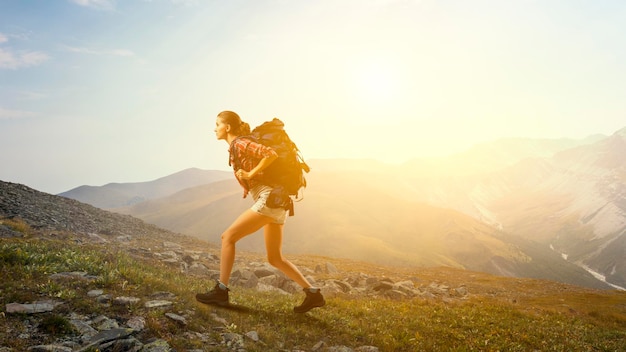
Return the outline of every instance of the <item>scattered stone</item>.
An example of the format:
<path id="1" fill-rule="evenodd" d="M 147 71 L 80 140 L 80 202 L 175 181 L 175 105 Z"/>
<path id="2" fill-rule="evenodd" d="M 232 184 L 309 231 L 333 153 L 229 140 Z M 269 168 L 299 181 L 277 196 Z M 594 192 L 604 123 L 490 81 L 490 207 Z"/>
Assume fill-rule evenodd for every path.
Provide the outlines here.
<path id="1" fill-rule="evenodd" d="M 90 241 L 96 243 L 108 243 L 108 240 L 97 234 L 93 233 L 88 233 L 87 236 Z"/>
<path id="2" fill-rule="evenodd" d="M 311 350 L 311 351 L 315 352 L 320 351 L 324 346 L 325 348 L 326 343 L 324 341 L 320 341 L 314 345 Z"/>
<path id="3" fill-rule="evenodd" d="M 138 303 L 140 300 L 140 298 L 135 297 L 131 297 L 121 296 L 114 299 L 113 300 L 113 304 L 120 305 L 130 305 Z"/>
<path id="4" fill-rule="evenodd" d="M 30 304 L 10 303 L 5 305 L 5 312 L 11 314 L 15 313 L 22 314 L 35 314 L 39 313 L 50 312 L 54 310 L 56 306 L 60 305 L 60 302 L 51 301 L 47 300 L 48 301 L 36 301 Z"/>
<path id="5" fill-rule="evenodd" d="M 167 341 L 161 339 L 157 339 L 157 340 L 147 344 L 145 344 L 141 350 L 141 352 L 171 352 L 173 351 L 167 342 Z"/>
<path id="6" fill-rule="evenodd" d="M 331 346 L 326 349 L 327 352 L 353 352 L 355 351 L 351 348 L 341 345 L 343 346 Z"/>
<path id="7" fill-rule="evenodd" d="M 326 267 L 325 272 L 328 274 L 335 274 L 339 272 L 335 265 L 329 262 L 326 262 L 325 267 Z"/>
<path id="8" fill-rule="evenodd" d="M 100 289 L 95 289 L 97 290 L 91 290 L 86 294 L 90 297 L 97 297 L 103 295 L 104 291 Z"/>
<path id="9" fill-rule="evenodd" d="M 35 346 L 28 347 L 28 351 L 33 352 L 72 352 L 72 348 L 58 345 L 39 345 Z"/>
<path id="10" fill-rule="evenodd" d="M 102 331 L 92 337 L 91 340 L 92 344 L 97 342 L 98 344 L 111 341 L 125 338 L 131 335 L 135 330 L 128 328 L 116 328 L 113 329 Z"/>
<path id="11" fill-rule="evenodd" d="M 104 295 L 97 296 L 96 301 L 97 302 L 101 304 L 107 304 L 111 302 L 111 298 L 112 298 L 110 294 L 102 294 Z"/>
<path id="12" fill-rule="evenodd" d="M 246 333 L 245 336 L 246 337 L 250 339 L 255 342 L 259 342 L 259 336 L 257 332 L 255 331 L 250 331 Z"/>
<path id="13" fill-rule="evenodd" d="M 51 280 L 77 280 L 90 281 L 94 281 L 98 278 L 96 276 L 88 275 L 88 273 L 84 272 L 62 272 L 60 273 L 56 273 L 49 276 Z"/>
<path id="14" fill-rule="evenodd" d="M 468 291 L 466 287 L 462 286 L 457 288 L 456 288 L 453 290 L 456 294 L 456 296 L 466 296 L 468 295 Z"/>
<path id="15" fill-rule="evenodd" d="M 168 307 L 173 305 L 173 302 L 166 300 L 151 300 L 153 301 L 148 301 L 144 303 L 144 306 L 147 308 L 153 308 Z"/>
<path id="16" fill-rule="evenodd" d="M 145 322 L 146 324 L 145 318 L 144 318 L 140 316 L 135 316 L 131 318 L 126 322 L 126 326 L 136 331 L 142 331 L 145 327 Z"/>
<path id="17" fill-rule="evenodd" d="M 168 300 L 175 299 L 176 297 L 176 295 L 172 293 L 163 291 L 158 291 L 151 294 L 150 297 L 156 300 Z"/>
<path id="18" fill-rule="evenodd" d="M 166 241 L 164 242 L 163 243 L 163 247 L 167 249 L 176 250 L 182 250 L 182 246 L 179 244 L 174 242 Z"/>
<path id="19" fill-rule="evenodd" d="M 215 313 L 211 313 L 211 318 L 216 322 L 225 325 L 229 324 L 228 323 L 225 319 L 220 317 L 216 314 Z"/>
<path id="20" fill-rule="evenodd" d="M 105 316 L 101 315 L 93 319 L 92 324 L 94 325 L 96 329 L 100 331 L 104 331 L 111 330 L 119 328 L 119 325 L 117 321 L 113 319 L 111 319 Z"/>
<path id="21" fill-rule="evenodd" d="M 76 319 L 71 319 L 70 323 L 74 328 L 81 336 L 82 338 L 86 338 L 90 339 L 98 333 L 98 331 L 88 324 L 85 321 Z"/>
<path id="22" fill-rule="evenodd" d="M 171 313 L 167 312 L 169 313 L 165 313 L 165 316 L 174 321 L 184 326 L 188 324 L 187 323 L 186 318 L 183 317 L 177 314 Z"/>
<path id="23" fill-rule="evenodd" d="M 223 333 L 222 336 L 225 345 L 229 348 L 236 349 L 240 348 L 244 348 L 244 340 L 242 335 L 234 333 Z"/>

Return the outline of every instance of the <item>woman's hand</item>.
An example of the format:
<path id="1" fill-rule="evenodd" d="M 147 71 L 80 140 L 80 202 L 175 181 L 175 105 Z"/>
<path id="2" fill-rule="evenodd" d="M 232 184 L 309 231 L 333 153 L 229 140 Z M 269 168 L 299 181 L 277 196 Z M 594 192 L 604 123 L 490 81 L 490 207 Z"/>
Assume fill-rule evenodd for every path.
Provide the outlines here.
<path id="1" fill-rule="evenodd" d="M 237 178 L 241 179 L 242 180 L 248 180 L 252 178 L 253 176 L 251 173 L 242 169 L 238 169 L 236 173 Z"/>
<path id="2" fill-rule="evenodd" d="M 278 156 L 275 154 L 269 157 L 266 157 L 260 160 L 256 167 L 249 171 L 246 171 L 242 169 L 237 170 L 236 175 L 238 179 L 244 180 L 248 180 L 255 177 L 259 172 L 261 172 L 271 164 Z"/>

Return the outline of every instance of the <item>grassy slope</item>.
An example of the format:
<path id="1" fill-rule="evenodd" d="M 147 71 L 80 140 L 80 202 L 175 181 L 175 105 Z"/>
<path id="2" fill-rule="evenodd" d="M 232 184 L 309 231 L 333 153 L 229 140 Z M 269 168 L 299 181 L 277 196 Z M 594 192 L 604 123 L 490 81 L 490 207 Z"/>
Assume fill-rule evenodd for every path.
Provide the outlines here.
<path id="1" fill-rule="evenodd" d="M 255 329 L 259 334 L 263 344 L 247 342 L 247 351 L 309 349 L 322 339 L 329 345 L 344 345 L 348 346 L 375 345 L 382 351 L 445 351 L 494 350 L 518 351 L 541 350 L 570 351 L 623 351 L 626 346 L 626 292 L 592 290 L 548 281 L 505 278 L 450 268 L 412 269 L 379 266 L 353 261 L 301 256 L 293 259 L 301 267 L 312 267 L 323 260 L 333 262 L 343 273 L 360 272 L 379 277 L 385 276 L 397 280 L 411 279 L 418 285 L 427 285 L 434 282 L 452 287 L 465 286 L 470 293 L 468 300 L 418 299 L 398 301 L 354 295 L 330 297 L 327 307 L 302 315 L 292 314 L 291 308 L 301 297 L 234 288 L 231 300 L 245 303 L 249 310 L 237 311 L 214 308 L 196 303 L 193 298 L 195 293 L 204 289 L 208 282 L 189 276 L 155 261 L 134 258 L 116 248 L 74 244 L 70 241 L 31 239 L 3 239 L 0 243 L 0 303 L 25 302 L 47 298 L 61 299 L 67 303 L 63 311 L 75 311 L 81 314 L 140 315 L 146 316 L 148 331 L 144 334 L 167 339 L 177 350 L 203 347 L 200 341 L 181 337 L 183 329 L 205 332 L 215 325 L 214 314 L 227 320 L 226 330 L 242 334 Z M 115 296 L 145 297 L 156 291 L 168 291 L 178 295 L 175 311 L 186 311 L 191 317 L 186 329 L 171 323 L 163 315 L 164 311 L 147 311 L 142 307 L 120 308 L 97 305 L 86 293 L 99 287 Z M 24 320 L 23 316 L 5 315 L 0 320 L 0 344 L 21 350 L 33 342 L 14 338 L 15 330 Z M 85 271 L 99 278 L 94 282 L 50 282 L 48 274 L 63 271 Z M 18 223 L 8 225 L 28 233 L 28 227 Z M 253 254 L 241 253 L 248 260 L 263 260 Z"/>

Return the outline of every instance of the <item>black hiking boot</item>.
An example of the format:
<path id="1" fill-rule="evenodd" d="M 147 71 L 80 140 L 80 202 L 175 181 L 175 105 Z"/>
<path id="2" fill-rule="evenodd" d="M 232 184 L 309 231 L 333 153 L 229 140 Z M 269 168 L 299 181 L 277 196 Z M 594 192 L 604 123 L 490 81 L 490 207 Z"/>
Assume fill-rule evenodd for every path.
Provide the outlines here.
<path id="1" fill-rule="evenodd" d="M 228 288 L 222 289 L 218 282 L 213 289 L 206 293 L 200 293 L 196 294 L 196 300 L 201 303 L 221 306 L 225 306 L 229 305 L 229 299 Z"/>
<path id="2" fill-rule="evenodd" d="M 302 304 L 298 306 L 294 307 L 294 313 L 305 313 L 314 308 L 324 306 L 326 302 L 319 289 L 313 289 L 316 291 L 312 293 L 310 289 L 306 288 L 302 290 L 307 294 Z"/>

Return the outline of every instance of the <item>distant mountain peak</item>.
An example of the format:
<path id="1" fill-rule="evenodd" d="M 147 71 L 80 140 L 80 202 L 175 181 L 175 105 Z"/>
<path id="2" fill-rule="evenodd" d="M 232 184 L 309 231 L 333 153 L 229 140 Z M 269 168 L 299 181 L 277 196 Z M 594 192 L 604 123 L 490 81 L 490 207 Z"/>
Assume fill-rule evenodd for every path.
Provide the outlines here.
<path id="1" fill-rule="evenodd" d="M 619 130 L 614 133 L 614 136 L 618 136 L 618 135 L 622 137 L 622 138 L 626 138 L 626 127 L 623 128 Z"/>

